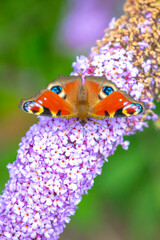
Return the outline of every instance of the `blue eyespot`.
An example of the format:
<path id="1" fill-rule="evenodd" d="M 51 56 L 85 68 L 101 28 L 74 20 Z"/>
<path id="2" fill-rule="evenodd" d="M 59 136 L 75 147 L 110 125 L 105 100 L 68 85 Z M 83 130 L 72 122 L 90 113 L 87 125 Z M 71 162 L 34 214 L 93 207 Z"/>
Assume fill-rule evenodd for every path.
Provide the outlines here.
<path id="1" fill-rule="evenodd" d="M 123 108 L 126 112 L 127 113 L 131 116 L 131 115 L 135 115 L 139 114 L 143 112 L 143 108 L 140 104 L 132 103 L 128 105 Z"/>
<path id="2" fill-rule="evenodd" d="M 30 107 L 30 104 L 35 103 L 34 101 L 27 101 L 29 102 L 25 102 L 23 106 L 24 111 L 28 112 Z"/>
<path id="3" fill-rule="evenodd" d="M 139 104 L 135 104 L 137 107 L 137 112 L 139 113 L 143 112 L 143 107 Z"/>
<path id="4" fill-rule="evenodd" d="M 102 90 L 106 95 L 109 95 L 114 92 L 113 88 L 106 86 L 104 86 Z"/>
<path id="5" fill-rule="evenodd" d="M 57 94 L 58 94 L 62 91 L 62 87 L 60 86 L 55 86 L 51 88 L 51 92 L 52 91 Z"/>

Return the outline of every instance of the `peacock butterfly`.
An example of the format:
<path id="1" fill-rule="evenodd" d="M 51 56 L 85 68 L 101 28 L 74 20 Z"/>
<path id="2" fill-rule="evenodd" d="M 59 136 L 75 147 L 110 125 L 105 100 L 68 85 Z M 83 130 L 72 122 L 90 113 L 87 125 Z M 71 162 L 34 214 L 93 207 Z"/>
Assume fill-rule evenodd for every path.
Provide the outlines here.
<path id="1" fill-rule="evenodd" d="M 113 118 L 131 116 L 141 114 L 146 110 L 145 106 L 143 102 L 137 101 L 132 98 L 123 91 L 119 90 L 117 86 L 112 82 L 106 79 L 106 77 L 87 76 L 83 78 L 80 76 L 59 76 L 56 80 L 52 82 L 47 85 L 46 89 L 42 90 L 37 94 L 31 98 L 24 100 L 22 100 L 19 107 L 24 111 L 32 114 L 52 117 L 59 118 L 76 118 L 84 126 L 89 118 L 100 119 Z"/>

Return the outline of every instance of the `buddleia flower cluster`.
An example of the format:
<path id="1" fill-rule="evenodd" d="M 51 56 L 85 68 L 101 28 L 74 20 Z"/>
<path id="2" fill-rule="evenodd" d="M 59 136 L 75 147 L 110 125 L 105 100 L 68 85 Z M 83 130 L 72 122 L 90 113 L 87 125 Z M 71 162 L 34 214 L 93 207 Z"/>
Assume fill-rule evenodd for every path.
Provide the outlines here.
<path id="1" fill-rule="evenodd" d="M 156 108 L 153 102 L 154 99 L 160 100 L 160 72 L 159 68 L 160 60 L 160 45 L 158 32 L 160 28 L 160 2 L 155 0 L 128 0 L 124 7 L 125 13 L 119 20 L 113 19 L 106 30 L 103 38 L 97 42 L 97 46 L 92 48 L 89 57 L 81 56 L 73 63 L 74 70 L 71 75 L 85 75 L 105 76 L 109 80 L 115 83 L 119 89 L 124 91 L 132 97 L 137 100 L 143 101 L 148 109 L 144 115 L 112 119 L 100 120 L 96 120 L 99 124 L 89 121 L 85 126 L 83 135 L 83 128 L 77 120 L 69 129 L 67 129 L 73 121 L 73 119 L 56 119 L 48 117 L 39 117 L 39 123 L 32 126 L 23 138 L 19 146 L 17 158 L 13 164 L 8 164 L 10 178 L 0 199 L 0 239 L 5 240 L 11 239 L 14 240 L 28 240 L 32 239 L 43 240 L 48 239 L 57 240 L 65 227 L 70 220 L 70 216 L 74 214 L 78 204 L 82 200 L 82 195 L 87 193 L 94 183 L 95 177 L 101 173 L 102 167 L 105 161 L 108 161 L 108 157 L 113 154 L 119 144 L 126 150 L 130 142 L 122 140 L 124 136 L 134 134 L 137 130 L 142 131 L 144 127 L 147 127 L 147 120 L 151 119 L 155 120 L 158 116 L 152 111 Z"/>

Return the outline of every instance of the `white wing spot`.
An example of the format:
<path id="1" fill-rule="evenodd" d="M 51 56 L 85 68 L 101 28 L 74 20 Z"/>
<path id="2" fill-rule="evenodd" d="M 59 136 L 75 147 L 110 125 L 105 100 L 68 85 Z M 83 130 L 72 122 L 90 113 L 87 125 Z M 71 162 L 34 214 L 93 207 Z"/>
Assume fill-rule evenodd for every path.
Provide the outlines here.
<path id="1" fill-rule="evenodd" d="M 42 104 L 44 103 L 40 100 L 38 100 L 39 105 L 40 104 Z"/>
<path id="2" fill-rule="evenodd" d="M 128 101 L 127 101 L 122 104 L 125 106 L 128 104 Z"/>

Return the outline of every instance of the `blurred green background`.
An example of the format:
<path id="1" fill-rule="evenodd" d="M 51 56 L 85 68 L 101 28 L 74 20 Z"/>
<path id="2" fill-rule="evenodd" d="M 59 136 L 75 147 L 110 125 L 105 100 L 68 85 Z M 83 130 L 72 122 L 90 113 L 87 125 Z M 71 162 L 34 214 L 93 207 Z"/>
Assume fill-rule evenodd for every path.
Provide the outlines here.
<path id="1" fill-rule="evenodd" d="M 71 66 L 77 55 L 84 54 L 87 56 L 89 49 L 87 44 L 94 45 L 97 38 L 103 37 L 103 29 L 99 36 L 94 39 L 95 35 L 90 33 L 86 38 L 86 46 L 85 43 L 85 30 L 81 29 L 81 32 L 77 33 L 72 25 L 69 29 L 69 22 L 66 27 L 67 15 L 72 19 L 70 21 L 75 23 L 77 29 L 79 29 L 81 23 L 78 24 L 77 19 L 88 19 L 87 24 L 93 24 L 89 22 L 89 11 L 96 11 L 98 8 L 88 8 L 91 4 L 91 0 L 81 1 L 82 7 L 86 7 L 88 13 L 84 18 L 80 9 L 75 7 L 76 1 L 69 0 L 47 1 L 37 0 L 20 1 L 16 0 L 12 1 L 1 1 L 0 14 L 0 101 L 1 105 L 0 118 L 0 132 L 1 136 L 0 141 L 0 191 L 2 192 L 9 177 L 6 165 L 16 160 L 16 152 L 21 138 L 26 132 L 32 124 L 37 122 L 37 118 L 33 116 L 23 113 L 18 107 L 21 99 L 29 97 L 33 95 L 39 90 L 45 87 L 47 83 L 56 78 L 59 74 L 64 75 L 69 75 L 73 70 Z M 137 132 L 137 134 L 126 138 L 131 143 L 128 151 L 123 150 L 120 145 L 114 155 L 109 158 L 109 163 L 104 163 L 102 174 L 95 179 L 95 184 L 79 205 L 75 215 L 71 217 L 71 221 L 60 238 L 62 240 L 92 240 L 159 240 L 160 238 L 160 131 L 155 128 L 154 124 L 150 122 L 149 127 L 142 132 Z M 108 9 L 101 8 L 98 10 L 104 12 L 108 18 L 102 20 L 107 28 L 109 16 L 114 16 L 119 17 L 122 13 L 124 0 L 100 0 L 99 5 L 108 4 Z M 75 33 L 78 40 L 79 34 L 84 36 L 83 43 L 76 42 Z M 63 33 L 64 26 L 71 42 L 68 42 L 68 38 Z M 92 32 L 97 30 L 88 25 L 88 27 Z M 156 113 L 160 112 L 160 108 L 157 103 L 157 108 Z M 96 12 L 92 14 L 96 16 Z"/>

